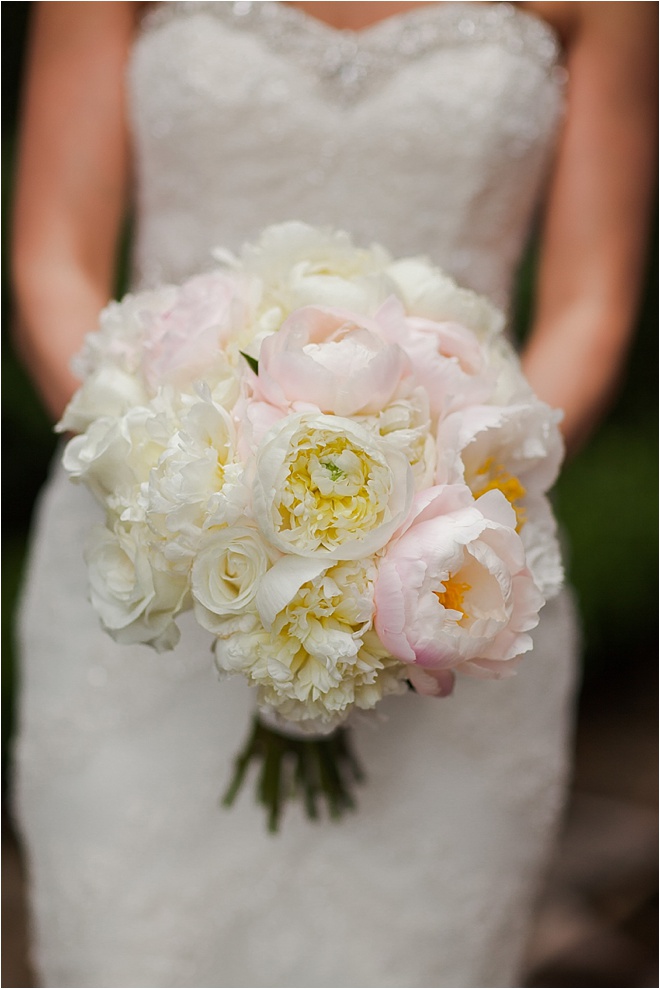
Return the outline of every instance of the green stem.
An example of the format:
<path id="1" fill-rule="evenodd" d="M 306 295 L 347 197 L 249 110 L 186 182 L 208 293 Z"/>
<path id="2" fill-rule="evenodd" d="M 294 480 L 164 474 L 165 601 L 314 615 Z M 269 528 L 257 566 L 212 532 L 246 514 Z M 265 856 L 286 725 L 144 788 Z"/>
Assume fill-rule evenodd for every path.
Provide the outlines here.
<path id="1" fill-rule="evenodd" d="M 286 801 L 301 801 L 310 820 L 319 820 L 318 799 L 324 798 L 330 817 L 337 820 L 347 811 L 356 808 L 352 792 L 354 785 L 363 781 L 364 775 L 352 749 L 348 729 L 340 728 L 320 739 L 294 739 L 265 726 L 255 714 L 250 732 L 244 747 L 235 760 L 232 778 L 221 802 L 228 807 L 233 804 L 245 781 L 250 764 L 254 761 L 259 768 L 257 784 L 257 799 L 266 809 L 268 830 L 276 833 Z"/>

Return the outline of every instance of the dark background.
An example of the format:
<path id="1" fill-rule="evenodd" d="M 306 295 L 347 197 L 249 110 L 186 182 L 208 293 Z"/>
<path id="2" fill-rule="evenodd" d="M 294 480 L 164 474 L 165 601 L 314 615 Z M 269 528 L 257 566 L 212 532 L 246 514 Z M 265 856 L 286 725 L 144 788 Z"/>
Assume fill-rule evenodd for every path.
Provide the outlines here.
<path id="1" fill-rule="evenodd" d="M 577 743 L 577 771 L 567 839 L 554 876 L 531 967 L 530 985 L 653 986 L 655 868 L 652 855 L 638 853 L 653 831 L 656 775 L 655 720 L 657 689 L 657 489 L 657 241 L 655 228 L 635 341 L 616 403 L 587 448 L 566 467 L 556 490 L 556 511 L 567 534 L 569 576 L 579 599 L 585 638 L 583 685 Z M 2 176 L 3 222 L 2 296 L 3 484 L 2 602 L 3 768 L 7 767 L 8 740 L 13 726 L 16 667 L 12 628 L 33 504 L 55 446 L 51 427 L 11 346 L 12 300 L 8 274 L 8 244 L 22 64 L 31 3 L 3 3 Z M 10 856 L 10 944 L 5 943 L 5 958 L 14 946 L 19 973 L 24 937 L 20 912 L 20 873 L 13 836 L 7 829 L 2 851 Z M 519 274 L 516 332 L 522 340 L 528 324 L 534 279 L 535 256 L 533 242 Z M 548 919 L 569 884 L 572 897 L 581 897 L 583 927 L 586 914 L 595 923 L 582 929 L 574 918 L 574 937 L 559 936 L 561 921 Z M 613 838 L 601 864 L 599 877 L 584 867 L 610 828 Z M 10 969 L 2 985 L 29 985 Z"/>

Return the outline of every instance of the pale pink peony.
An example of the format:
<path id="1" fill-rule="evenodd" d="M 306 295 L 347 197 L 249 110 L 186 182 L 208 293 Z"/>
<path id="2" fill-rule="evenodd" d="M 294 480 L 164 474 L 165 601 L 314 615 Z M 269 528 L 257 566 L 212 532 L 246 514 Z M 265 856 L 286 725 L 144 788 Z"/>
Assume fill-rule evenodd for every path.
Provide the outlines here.
<path id="1" fill-rule="evenodd" d="M 474 332 L 457 322 L 438 322 L 425 318 L 407 315 L 399 299 L 392 297 L 380 308 L 377 316 L 380 335 L 391 344 L 398 344 L 406 353 L 417 381 L 428 393 L 431 413 L 435 419 L 455 409 L 486 401 L 494 390 L 495 376 L 489 367 L 485 350 Z"/>
<path id="2" fill-rule="evenodd" d="M 389 344 L 383 338 L 377 315 L 373 318 L 339 309 L 308 306 L 293 313 L 278 332 L 264 339 L 259 358 L 258 390 L 265 400 L 279 407 L 290 407 L 300 412 L 302 404 L 313 406 L 322 412 L 345 416 L 378 413 L 391 400 L 402 379 L 409 371 L 409 362 L 403 350 L 396 344 Z"/>
<path id="3" fill-rule="evenodd" d="M 243 308 L 236 278 L 218 271 L 192 277 L 178 289 L 173 305 L 167 310 L 151 317 L 147 326 L 147 338 L 144 345 L 142 368 L 146 382 L 154 390 L 166 382 L 179 384 L 183 388 L 206 371 L 218 357 L 218 350 L 237 328 L 237 317 Z"/>
<path id="4" fill-rule="evenodd" d="M 396 659 L 423 668 L 411 677 L 422 693 L 448 693 L 449 684 L 448 672 L 458 668 L 477 676 L 500 677 L 512 674 L 514 661 L 533 646 L 528 632 L 538 624 L 538 613 L 544 602 L 525 563 L 525 551 L 515 528 L 515 515 L 500 491 L 491 491 L 475 502 L 469 489 L 461 484 L 433 487 L 416 497 L 410 515 L 387 548 L 380 563 L 375 589 L 375 627 L 381 641 Z"/>
<path id="5" fill-rule="evenodd" d="M 428 391 L 432 415 L 441 416 L 450 411 L 487 400 L 493 390 L 495 377 L 488 366 L 483 348 L 472 331 L 457 323 L 445 322 L 441 323 L 415 317 L 407 319 L 409 336 L 405 346 L 420 384 Z"/>
<path id="6" fill-rule="evenodd" d="M 547 599 L 556 595 L 563 581 L 563 571 L 553 515 L 545 495 L 556 478 L 563 455 L 563 444 L 558 427 L 560 414 L 532 396 L 527 402 L 506 406 L 478 405 L 450 415 L 440 423 L 437 436 L 438 457 L 435 483 L 466 483 L 476 498 L 490 490 L 499 489 L 510 503 L 516 515 L 516 527 L 522 538 L 529 567 L 539 588 Z"/>

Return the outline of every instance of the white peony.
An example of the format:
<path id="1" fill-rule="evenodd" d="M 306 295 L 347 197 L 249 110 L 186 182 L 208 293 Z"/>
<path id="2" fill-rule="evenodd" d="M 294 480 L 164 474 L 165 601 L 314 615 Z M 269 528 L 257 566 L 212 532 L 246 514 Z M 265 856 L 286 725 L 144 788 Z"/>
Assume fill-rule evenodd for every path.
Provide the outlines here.
<path id="1" fill-rule="evenodd" d="M 150 407 L 136 406 L 119 418 L 101 417 L 92 422 L 86 433 L 72 438 L 66 446 L 63 457 L 63 465 L 74 481 L 83 481 L 105 506 L 116 511 L 135 500 L 135 489 L 148 480 L 150 469 L 155 466 L 166 447 L 167 437 L 159 434 L 157 419 L 159 415 Z"/>
<path id="2" fill-rule="evenodd" d="M 268 227 L 254 245 L 245 245 L 238 264 L 248 274 L 261 280 L 263 287 L 258 324 L 259 330 L 276 330 L 292 311 L 310 305 L 336 307 L 372 315 L 394 289 L 393 283 L 384 271 L 390 259 L 382 247 L 375 245 L 368 249 L 356 247 L 348 234 L 328 228 L 316 228 L 300 222 L 288 222 Z"/>
<path id="3" fill-rule="evenodd" d="M 96 420 L 102 417 L 119 417 L 129 412 L 131 408 L 147 404 L 148 398 L 147 392 L 139 377 L 111 364 L 103 365 L 91 372 L 69 403 L 60 421 L 56 427 L 56 432 L 83 432 Z"/>
<path id="4" fill-rule="evenodd" d="M 257 453 L 254 489 L 254 515 L 265 538 L 282 552 L 333 559 L 357 559 L 373 554 L 385 544 L 407 515 L 413 495 L 414 480 L 407 458 L 349 419 L 311 413 L 290 416 L 277 423 L 267 434 Z"/>
<path id="5" fill-rule="evenodd" d="M 120 301 L 112 301 L 100 312 L 98 330 L 87 335 L 81 353 L 73 359 L 72 368 L 78 377 L 85 379 L 102 367 L 114 367 L 131 375 L 139 375 L 142 360 L 143 348 L 148 336 L 147 326 L 154 317 L 167 311 L 175 302 L 178 291 L 176 287 L 164 285 L 154 290 L 128 294 Z"/>
<path id="6" fill-rule="evenodd" d="M 415 491 L 423 490 L 433 484 L 436 465 L 436 442 L 431 430 L 431 423 L 428 392 L 423 388 L 419 386 L 410 389 L 401 389 L 402 394 L 389 403 L 376 415 L 355 417 L 359 424 L 375 433 L 383 443 L 405 455 L 413 471 Z"/>
<path id="7" fill-rule="evenodd" d="M 245 513 L 249 492 L 243 481 L 244 466 L 237 457 L 235 428 L 231 417 L 223 407 L 215 402 L 208 388 L 200 388 L 198 396 L 180 416 L 177 430 L 171 437 L 168 447 L 149 474 L 147 493 L 147 510 L 152 528 L 168 541 L 166 556 L 170 561 L 181 560 L 191 562 L 204 529 L 236 522 Z"/>
<path id="8" fill-rule="evenodd" d="M 502 331 L 505 322 L 504 315 L 484 297 L 458 286 L 455 281 L 423 257 L 409 257 L 392 262 L 387 268 L 387 274 L 396 285 L 396 292 L 409 316 L 422 317 L 441 323 L 454 323 L 470 329 L 483 341 Z"/>
<path id="9" fill-rule="evenodd" d="M 311 561 L 292 562 L 285 556 L 263 577 L 259 594 L 262 614 L 267 621 L 241 633 L 232 625 L 230 634 L 215 641 L 216 663 L 225 672 L 241 672 L 259 687 L 259 703 L 278 712 L 284 719 L 308 723 L 310 728 L 339 724 L 354 706 L 369 710 L 387 693 L 404 690 L 405 666 L 391 659 L 372 631 L 374 566 L 372 561 L 339 563 L 326 569 Z"/>

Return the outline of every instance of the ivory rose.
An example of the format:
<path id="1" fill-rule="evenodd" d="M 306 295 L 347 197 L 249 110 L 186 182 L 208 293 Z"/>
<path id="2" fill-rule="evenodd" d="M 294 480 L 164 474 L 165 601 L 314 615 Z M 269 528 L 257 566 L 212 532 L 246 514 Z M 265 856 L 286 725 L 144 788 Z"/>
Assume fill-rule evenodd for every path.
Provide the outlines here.
<path id="1" fill-rule="evenodd" d="M 187 579 L 169 570 L 152 542 L 148 529 L 143 523 L 131 524 L 117 523 L 113 530 L 98 525 L 91 530 L 86 546 L 85 557 L 88 567 L 91 601 L 106 631 L 119 643 L 142 643 L 150 645 L 160 652 L 174 648 L 179 639 L 179 632 L 174 621 L 175 615 L 184 608 L 188 590 Z"/>
<path id="2" fill-rule="evenodd" d="M 213 632 L 220 632 L 223 623 L 217 620 L 250 611 L 261 579 L 270 565 L 269 557 L 265 546 L 256 529 L 246 525 L 237 525 L 205 532 L 192 567 L 191 586 L 196 618 L 203 627 Z"/>

